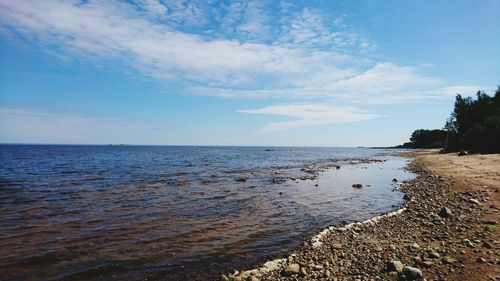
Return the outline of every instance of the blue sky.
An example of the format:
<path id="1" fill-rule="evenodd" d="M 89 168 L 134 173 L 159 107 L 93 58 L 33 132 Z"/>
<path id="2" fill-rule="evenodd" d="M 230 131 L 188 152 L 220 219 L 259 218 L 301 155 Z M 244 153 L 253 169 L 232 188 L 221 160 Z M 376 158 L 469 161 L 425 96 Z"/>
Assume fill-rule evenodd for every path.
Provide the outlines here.
<path id="1" fill-rule="evenodd" d="M 413 130 L 420 128 L 440 128 L 451 111 L 455 94 L 473 95 L 479 88 L 492 94 L 500 80 L 500 25 L 498 21 L 500 0 L 467 1 L 226 1 L 173 1 L 169 0 L 99 1 L 62 1 L 0 0 L 0 142 L 6 143 L 145 144 L 346 146 L 383 146 L 405 142 Z"/>

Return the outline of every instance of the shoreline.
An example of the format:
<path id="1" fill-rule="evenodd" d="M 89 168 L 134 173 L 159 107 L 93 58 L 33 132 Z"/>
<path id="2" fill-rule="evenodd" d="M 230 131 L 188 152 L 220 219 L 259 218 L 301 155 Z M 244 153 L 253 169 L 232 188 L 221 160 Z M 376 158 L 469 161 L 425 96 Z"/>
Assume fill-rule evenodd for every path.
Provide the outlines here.
<path id="1" fill-rule="evenodd" d="M 406 201 L 400 209 L 360 222 L 352 223 L 345 226 L 329 226 L 311 238 L 306 244 L 290 252 L 287 257 L 268 261 L 260 267 L 228 275 L 221 275 L 222 280 L 350 280 L 420 280 L 424 278 L 442 280 L 485 280 L 499 278 L 498 271 L 491 268 L 498 264 L 498 258 L 492 254 L 492 249 L 497 248 L 497 241 L 491 237 L 499 232 L 495 221 L 494 230 L 482 228 L 481 220 L 489 201 L 488 192 L 478 190 L 470 191 L 457 191 L 452 180 L 435 174 L 430 165 L 414 151 L 401 156 L 415 158 L 406 168 L 418 175 L 415 179 L 399 184 L 400 190 L 404 192 Z M 480 257 L 471 262 L 471 253 L 476 254 L 488 252 L 491 259 Z"/>

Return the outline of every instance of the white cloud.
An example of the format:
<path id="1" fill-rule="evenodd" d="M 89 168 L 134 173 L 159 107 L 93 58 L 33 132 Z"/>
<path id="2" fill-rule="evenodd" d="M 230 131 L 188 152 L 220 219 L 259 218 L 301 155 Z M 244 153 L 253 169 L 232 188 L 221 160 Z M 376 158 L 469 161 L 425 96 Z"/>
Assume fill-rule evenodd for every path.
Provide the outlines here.
<path id="1" fill-rule="evenodd" d="M 86 60 L 114 65 L 117 60 L 123 64 L 134 68 L 146 75 L 164 79 L 177 80 L 221 86 L 266 84 L 270 87 L 275 87 L 285 83 L 293 83 L 298 76 L 305 79 L 317 70 L 330 67 L 339 68 L 346 64 L 356 64 L 357 58 L 331 50 L 320 50 L 315 48 L 314 44 L 320 44 L 329 37 L 338 37 L 338 34 L 328 34 L 328 30 L 322 25 L 319 15 L 305 9 L 303 17 L 311 25 L 309 29 L 303 25 L 294 21 L 291 40 L 297 44 L 270 44 L 241 42 L 237 39 L 208 39 L 200 35 L 180 32 L 176 25 L 159 23 L 156 19 L 145 16 L 135 6 L 122 2 L 113 1 L 81 3 L 77 1 L 40 1 L 26 0 L 18 1 L 0 0 L 0 16 L 4 25 L 9 27 L 30 40 L 36 40 L 50 48 L 55 48 Z M 177 22 L 204 21 L 204 12 L 196 3 L 171 1 L 163 2 L 141 0 L 136 3 L 150 14 L 165 16 L 167 23 Z M 250 8 L 241 15 L 242 21 L 234 22 L 230 20 L 227 24 L 232 25 L 235 30 L 259 37 L 268 32 L 265 13 L 262 7 L 253 2 L 238 7 L 240 9 Z M 260 15 L 251 21 L 247 15 Z M 314 38 L 308 42 L 310 32 Z M 347 37 L 344 42 L 351 40 Z"/>
<path id="2" fill-rule="evenodd" d="M 268 123 L 261 131 L 263 132 L 279 131 L 302 127 L 304 126 L 330 124 L 346 123 L 369 120 L 379 117 L 378 115 L 365 112 L 355 107 L 345 107 L 333 106 L 317 103 L 291 103 L 293 104 L 277 105 L 251 110 L 239 110 L 239 112 L 245 113 L 260 114 L 275 115 L 293 117 L 298 120 Z"/>
<path id="3" fill-rule="evenodd" d="M 388 62 L 377 62 L 365 55 L 376 50 L 376 43 L 348 30 L 345 16 L 332 17 L 314 9 L 298 8 L 293 4 L 282 1 L 279 6 L 283 14 L 278 17 L 266 11 L 269 7 L 266 3 L 258 1 L 239 1 L 224 5 L 218 10 L 204 1 L 137 0 L 132 3 L 111 0 L 107 1 L 75 1 L 0 0 L 0 23 L 2 30 L 9 29 L 51 52 L 63 57 L 68 57 L 112 67 L 123 66 L 132 68 L 142 74 L 182 85 L 188 93 L 229 98 L 275 98 L 314 101 L 323 97 L 343 104 L 392 103 L 444 98 L 459 92 L 482 88 L 475 85 L 451 85 L 442 79 L 426 75 L 416 67 L 402 66 Z M 288 123 L 292 127 L 300 124 L 319 123 L 319 119 L 306 119 Z M 363 113 L 335 109 L 347 116 L 368 116 Z M 270 22 L 279 25 L 270 27 Z"/>
<path id="4" fill-rule="evenodd" d="M 159 18 L 165 17 L 168 11 L 169 11 L 166 6 L 162 4 L 159 0 L 139 0 L 135 2 L 144 8 L 145 11 L 151 15 L 157 17 L 161 17 Z"/>
<path id="5" fill-rule="evenodd" d="M 461 85 L 447 86 L 446 82 L 439 78 L 423 75 L 415 67 L 403 67 L 389 63 L 380 63 L 363 72 L 357 73 L 356 69 L 345 69 L 325 68 L 305 78 L 299 78 L 293 83 L 294 87 L 273 89 L 256 89 L 252 90 L 202 87 L 195 87 L 190 90 L 196 94 L 222 97 L 227 98 L 264 98 L 313 99 L 325 98 L 351 104 L 389 104 L 448 98 L 458 93 L 472 94 L 482 87 L 478 85 Z"/>
<path id="6" fill-rule="evenodd" d="M 266 9 L 269 9 L 268 4 L 260 1 L 249 1 L 243 5 L 241 11 L 240 10 L 241 16 L 240 23 L 235 26 L 237 32 L 241 39 L 249 39 L 253 41 L 259 42 L 271 38 L 272 34 L 271 20 L 267 13 L 266 14 Z"/>

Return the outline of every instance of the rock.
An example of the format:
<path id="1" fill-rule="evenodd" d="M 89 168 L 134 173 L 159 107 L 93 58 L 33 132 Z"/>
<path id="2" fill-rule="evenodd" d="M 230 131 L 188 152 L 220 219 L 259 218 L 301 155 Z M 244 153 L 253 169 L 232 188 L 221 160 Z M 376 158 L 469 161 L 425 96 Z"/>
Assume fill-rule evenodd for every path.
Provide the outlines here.
<path id="1" fill-rule="evenodd" d="M 487 261 L 482 257 L 478 257 L 476 260 L 476 262 L 480 263 L 484 263 Z"/>
<path id="2" fill-rule="evenodd" d="M 259 279 L 257 277 L 253 276 L 249 276 L 247 279 L 247 281 L 259 281 Z"/>
<path id="3" fill-rule="evenodd" d="M 416 265 L 420 265 L 422 264 L 422 260 L 420 256 L 416 256 L 413 258 Z"/>
<path id="4" fill-rule="evenodd" d="M 225 274 L 221 274 L 221 280 L 225 281 L 229 281 L 230 280 Z"/>
<path id="5" fill-rule="evenodd" d="M 458 156 L 465 156 L 470 154 L 466 151 L 460 151 L 458 154 Z"/>
<path id="6" fill-rule="evenodd" d="M 388 272 L 392 272 L 394 271 L 399 273 L 403 271 L 404 265 L 399 261 L 393 260 L 391 260 L 387 262 L 386 267 Z"/>
<path id="7" fill-rule="evenodd" d="M 342 245 L 339 243 L 333 243 L 332 246 L 333 249 L 338 249 L 336 250 L 342 249 Z"/>
<path id="8" fill-rule="evenodd" d="M 361 188 L 364 186 L 361 184 L 353 184 L 352 187 L 355 188 Z"/>
<path id="9" fill-rule="evenodd" d="M 281 184 L 287 181 L 285 180 L 287 179 L 281 178 L 273 178 L 271 182 L 274 184 Z"/>
<path id="10" fill-rule="evenodd" d="M 239 178 L 235 180 L 238 182 L 245 182 L 248 180 L 245 178 Z"/>
<path id="11" fill-rule="evenodd" d="M 439 212 L 438 214 L 439 216 L 444 218 L 448 218 L 452 216 L 452 213 L 450 209 L 446 207 L 443 207 Z"/>
<path id="12" fill-rule="evenodd" d="M 420 249 L 420 246 L 416 243 L 414 242 L 411 246 L 411 248 L 418 250 Z"/>
<path id="13" fill-rule="evenodd" d="M 413 280 L 421 280 L 423 279 L 423 275 L 421 270 L 417 268 L 408 266 L 407 266 L 403 268 L 403 274 L 405 275 L 406 279 L 410 281 Z"/>
<path id="14" fill-rule="evenodd" d="M 424 261 L 423 264 L 423 266 L 427 268 L 431 267 L 434 263 L 431 261 Z"/>
<path id="15" fill-rule="evenodd" d="M 302 276 L 306 276 L 307 274 L 307 272 L 305 268 L 303 267 L 301 267 L 300 272 Z"/>
<path id="16" fill-rule="evenodd" d="M 452 264 L 456 262 L 456 260 L 450 257 L 447 256 L 443 258 L 442 261 L 445 264 Z"/>
<path id="17" fill-rule="evenodd" d="M 478 200 L 474 199 L 470 198 L 472 199 L 469 199 L 469 202 L 474 204 L 477 205 L 481 205 L 481 204 Z"/>
<path id="18" fill-rule="evenodd" d="M 326 270 L 324 276 L 327 278 L 331 277 L 331 274 L 329 270 Z"/>
<path id="19" fill-rule="evenodd" d="M 317 270 L 322 270 L 325 268 L 321 265 L 313 265 L 313 268 Z"/>
<path id="20" fill-rule="evenodd" d="M 482 246 L 488 249 L 492 249 L 494 247 L 492 245 L 487 242 L 483 242 Z"/>
<path id="21" fill-rule="evenodd" d="M 243 281 L 243 280 L 242 276 L 234 276 L 233 278 L 232 276 L 230 280 L 233 281 Z"/>
<path id="22" fill-rule="evenodd" d="M 433 251 L 429 253 L 429 257 L 432 258 L 440 258 L 440 254 L 434 251 Z"/>
<path id="23" fill-rule="evenodd" d="M 395 178 L 393 178 L 392 182 L 397 182 L 399 181 Z"/>
<path id="24" fill-rule="evenodd" d="M 286 267 L 285 271 L 286 273 L 291 275 L 299 273 L 300 268 L 299 264 L 293 263 L 295 264 L 290 264 Z"/>
<path id="25" fill-rule="evenodd" d="M 471 248 L 474 248 L 475 247 L 474 243 L 473 243 L 468 239 L 464 239 L 463 242 L 465 245 Z"/>

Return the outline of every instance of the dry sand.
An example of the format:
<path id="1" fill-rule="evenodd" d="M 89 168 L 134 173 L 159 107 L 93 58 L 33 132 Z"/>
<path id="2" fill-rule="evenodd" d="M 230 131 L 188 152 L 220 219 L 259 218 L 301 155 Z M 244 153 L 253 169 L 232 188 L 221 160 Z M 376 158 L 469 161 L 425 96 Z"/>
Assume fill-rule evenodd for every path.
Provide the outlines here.
<path id="1" fill-rule="evenodd" d="M 500 208 L 500 154 L 476 154 L 463 156 L 459 156 L 455 153 L 440 154 L 437 150 L 418 150 L 408 154 L 423 163 L 433 174 L 439 175 L 444 177 L 452 183 L 454 188 L 458 191 L 487 191 L 490 198 L 490 204 Z M 498 213 L 490 210 L 486 215 L 487 219 L 498 221 Z"/>

